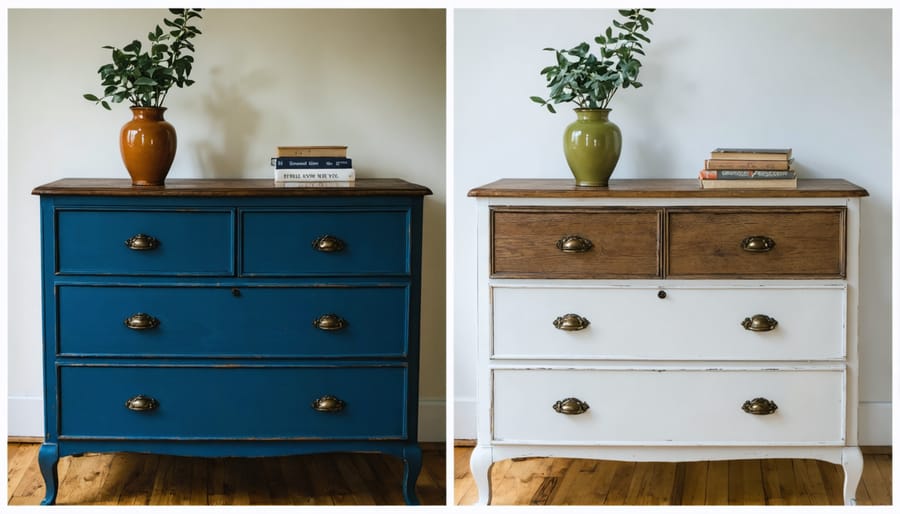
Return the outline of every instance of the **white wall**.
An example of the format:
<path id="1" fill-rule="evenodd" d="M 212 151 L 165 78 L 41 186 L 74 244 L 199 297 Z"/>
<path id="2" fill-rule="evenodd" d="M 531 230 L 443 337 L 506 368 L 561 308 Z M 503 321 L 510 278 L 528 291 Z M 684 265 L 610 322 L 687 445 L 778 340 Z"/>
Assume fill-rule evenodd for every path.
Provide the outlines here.
<path id="1" fill-rule="evenodd" d="M 623 153 L 613 178 L 695 178 L 709 150 L 719 146 L 760 147 L 792 147 L 800 175 L 812 178 L 845 178 L 869 190 L 871 196 L 862 200 L 860 328 L 861 389 L 860 442 L 866 445 L 891 444 L 891 12 L 887 10 L 746 10 L 660 9 L 655 12 L 641 78 L 644 88 L 621 90 L 613 100 L 611 118 L 623 130 Z M 456 10 L 454 16 L 454 165 L 452 194 L 454 231 L 454 336 L 455 438 L 474 438 L 475 277 L 475 200 L 466 197 L 467 190 L 503 177 L 571 178 L 561 151 L 561 133 L 574 116 L 566 106 L 554 116 L 528 99 L 533 95 L 547 96 L 539 70 L 552 63 L 553 54 L 540 50 L 545 47 L 569 48 L 603 31 L 617 14 L 612 10 L 540 10 Z"/>
<path id="2" fill-rule="evenodd" d="M 166 117 L 178 130 L 179 149 L 169 178 L 226 177 L 271 178 L 270 158 L 276 145 L 307 144 L 346 144 L 360 177 L 397 177 L 428 186 L 435 194 L 425 199 L 422 323 L 421 437 L 425 440 L 445 439 L 445 86 L 446 82 L 445 11 L 439 10 L 206 10 L 200 26 L 192 88 L 169 91 Z M 143 39 L 168 14 L 166 10 L 9 10 L 8 15 L 9 228 L 8 427 L 10 435 L 42 435 L 41 333 L 38 199 L 29 193 L 35 186 L 64 177 L 128 177 L 117 152 L 118 129 L 131 117 L 126 105 L 115 105 L 111 113 L 82 99 L 82 93 L 101 91 L 96 70 L 110 58 L 103 45 L 121 46 L 136 38 Z"/>

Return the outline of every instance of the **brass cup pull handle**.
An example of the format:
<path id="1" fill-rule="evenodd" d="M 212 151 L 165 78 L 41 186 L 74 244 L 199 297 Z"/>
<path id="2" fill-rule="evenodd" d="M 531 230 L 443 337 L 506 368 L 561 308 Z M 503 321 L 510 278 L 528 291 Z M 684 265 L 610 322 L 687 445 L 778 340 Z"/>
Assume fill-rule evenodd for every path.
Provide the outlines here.
<path id="1" fill-rule="evenodd" d="M 740 324 L 747 330 L 757 332 L 765 332 L 774 330 L 778 326 L 778 321 L 771 317 L 761 314 L 757 314 L 755 315 L 744 319 Z"/>
<path id="2" fill-rule="evenodd" d="M 773 413 L 779 408 L 773 401 L 760 397 L 745 401 L 742 406 L 742 410 L 747 413 L 757 415 L 768 415 Z"/>
<path id="3" fill-rule="evenodd" d="M 334 314 L 326 314 L 319 317 L 313 321 L 313 326 L 321 330 L 328 331 L 334 331 L 344 329 L 349 323 L 344 319 Z"/>
<path id="4" fill-rule="evenodd" d="M 744 251 L 755 253 L 759 253 L 771 251 L 775 246 L 775 241 L 767 236 L 751 236 L 742 240 L 741 247 Z"/>
<path id="5" fill-rule="evenodd" d="M 144 330 L 156 328 L 160 323 L 159 319 L 145 313 L 136 313 L 124 320 L 124 323 L 127 328 L 134 330 Z"/>
<path id="6" fill-rule="evenodd" d="M 569 236 L 565 236 L 556 242 L 556 247 L 564 253 L 583 253 L 589 251 L 594 245 L 589 239 L 574 235 Z"/>
<path id="7" fill-rule="evenodd" d="M 584 413 L 591 407 L 585 402 L 573 397 L 558 401 L 553 405 L 553 409 L 558 413 L 568 415 L 578 415 Z"/>
<path id="8" fill-rule="evenodd" d="M 156 399 L 141 394 L 129 399 L 125 402 L 125 406 L 130 410 L 140 412 L 146 412 L 155 410 L 159 407 L 159 403 Z"/>
<path id="9" fill-rule="evenodd" d="M 160 245 L 160 241 L 151 236 L 139 233 L 126 240 L 125 244 L 129 249 L 139 251 L 153 250 Z"/>
<path id="10" fill-rule="evenodd" d="M 328 412 L 333 413 L 342 411 L 346 405 L 344 401 L 330 395 L 327 395 L 316 399 L 312 402 L 311 407 L 318 412 Z"/>
<path id="11" fill-rule="evenodd" d="M 569 313 L 556 318 L 553 322 L 553 326 L 559 330 L 568 331 L 578 331 L 587 328 L 590 324 L 589 320 L 577 314 Z"/>
<path id="12" fill-rule="evenodd" d="M 315 239 L 312 243 L 313 248 L 318 251 L 328 253 L 341 252 L 345 247 L 345 243 L 339 238 L 329 235 L 324 235 Z"/>

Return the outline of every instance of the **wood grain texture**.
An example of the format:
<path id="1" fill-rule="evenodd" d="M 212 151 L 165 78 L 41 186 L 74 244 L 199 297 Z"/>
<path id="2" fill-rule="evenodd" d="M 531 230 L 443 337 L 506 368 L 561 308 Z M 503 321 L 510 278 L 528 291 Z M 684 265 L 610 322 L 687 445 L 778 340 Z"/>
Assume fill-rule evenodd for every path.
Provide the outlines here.
<path id="1" fill-rule="evenodd" d="M 660 276 L 661 268 L 660 251 L 661 209 L 612 209 L 511 209 L 497 208 L 492 211 L 492 276 L 500 278 L 523 278 L 530 277 L 553 278 L 651 278 Z M 558 241 L 567 236 L 576 236 L 590 241 L 593 246 L 583 253 L 565 253 L 557 247 Z"/>
<path id="2" fill-rule="evenodd" d="M 524 458 L 496 462 L 491 473 L 495 493 L 492 505 L 843 505 L 843 472 L 839 465 L 808 459 L 777 459 L 685 462 L 681 463 L 596 461 L 583 459 L 544 458 Z M 859 505 L 892 505 L 891 459 L 890 447 L 865 450 L 863 478 L 858 488 L 857 499 Z M 458 446 L 454 450 L 454 505 L 470 505 L 477 500 L 473 477 L 467 468 L 472 447 Z"/>
<path id="3" fill-rule="evenodd" d="M 31 193 L 37 195 L 108 196 L 129 197 L 251 197 L 273 196 L 284 197 L 361 196 L 421 196 L 433 194 L 429 188 L 399 179 L 388 178 L 370 179 L 359 179 L 347 186 L 276 186 L 272 179 L 168 179 L 164 186 L 132 186 L 130 179 L 112 179 L 66 178 L 37 187 Z"/>
<path id="4" fill-rule="evenodd" d="M 60 486 L 57 505 L 392 505 L 404 505 L 400 484 L 403 463 L 398 459 L 378 453 L 341 453 L 269 458 L 201 458 L 146 454 L 104 453 L 62 458 L 59 463 Z M 7 448 L 8 505 L 39 505 L 46 489 L 37 465 L 38 443 L 8 443 Z M 446 505 L 446 458 L 444 444 L 423 443 L 423 468 L 417 483 L 416 491 L 423 505 Z"/>
<path id="5" fill-rule="evenodd" d="M 473 197 L 544 198 L 768 198 L 859 197 L 868 196 L 868 191 L 843 179 L 799 179 L 797 189 L 703 189 L 697 179 L 611 179 L 608 187 L 576 187 L 573 179 L 517 179 L 511 178 L 496 181 L 469 191 L 468 196 Z"/>
<path id="6" fill-rule="evenodd" d="M 667 214 L 667 227 L 665 239 L 667 278 L 841 278 L 845 277 L 846 247 L 845 225 L 846 210 L 842 208 L 806 209 L 756 208 L 733 208 L 727 209 L 694 207 L 690 209 L 668 209 Z M 753 236 L 766 236 L 774 241 L 775 245 L 771 251 L 756 253 L 743 250 L 741 244 L 744 239 Z"/>

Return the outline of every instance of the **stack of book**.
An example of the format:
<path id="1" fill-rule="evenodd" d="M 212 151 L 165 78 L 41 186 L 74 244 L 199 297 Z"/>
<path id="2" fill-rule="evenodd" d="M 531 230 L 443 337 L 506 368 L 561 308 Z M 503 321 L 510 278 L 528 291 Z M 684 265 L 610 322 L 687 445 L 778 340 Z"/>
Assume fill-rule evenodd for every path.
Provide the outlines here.
<path id="1" fill-rule="evenodd" d="M 278 146 L 276 150 L 276 156 L 271 159 L 271 164 L 274 168 L 274 180 L 277 185 L 340 185 L 352 183 L 355 179 L 355 171 L 352 165 L 352 159 L 347 158 L 347 146 Z"/>
<path id="2" fill-rule="evenodd" d="M 746 148 L 717 148 L 711 152 L 698 178 L 703 188 L 797 188 L 796 173 L 792 166 L 792 149 Z"/>

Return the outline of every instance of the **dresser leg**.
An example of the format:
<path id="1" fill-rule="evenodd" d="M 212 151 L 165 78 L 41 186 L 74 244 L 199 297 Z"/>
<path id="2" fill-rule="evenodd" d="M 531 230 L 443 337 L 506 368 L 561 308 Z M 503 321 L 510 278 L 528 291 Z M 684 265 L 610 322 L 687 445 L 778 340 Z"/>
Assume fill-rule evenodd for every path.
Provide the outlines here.
<path id="1" fill-rule="evenodd" d="M 856 505 L 856 492 L 861 478 L 863 467 L 863 459 L 861 451 L 858 447 L 845 447 L 842 451 L 842 465 L 845 477 L 844 484 L 844 499 L 845 505 Z"/>
<path id="2" fill-rule="evenodd" d="M 485 446 L 477 445 L 473 451 L 470 458 L 470 467 L 476 486 L 478 493 L 478 498 L 477 505 L 486 505 L 490 504 L 492 495 L 491 486 L 490 474 L 493 463 L 492 448 Z"/>
<path id="3" fill-rule="evenodd" d="M 55 503 L 57 494 L 58 478 L 57 465 L 59 458 L 58 448 L 56 444 L 44 443 L 39 450 L 38 461 L 40 470 L 46 486 L 46 494 L 40 505 L 51 505 Z"/>
<path id="4" fill-rule="evenodd" d="M 407 505 L 419 505 L 420 503 L 417 497 L 415 490 L 416 483 L 422 467 L 422 451 L 418 445 L 404 447 L 402 459 L 404 466 L 404 471 L 402 488 L 404 499 Z"/>

